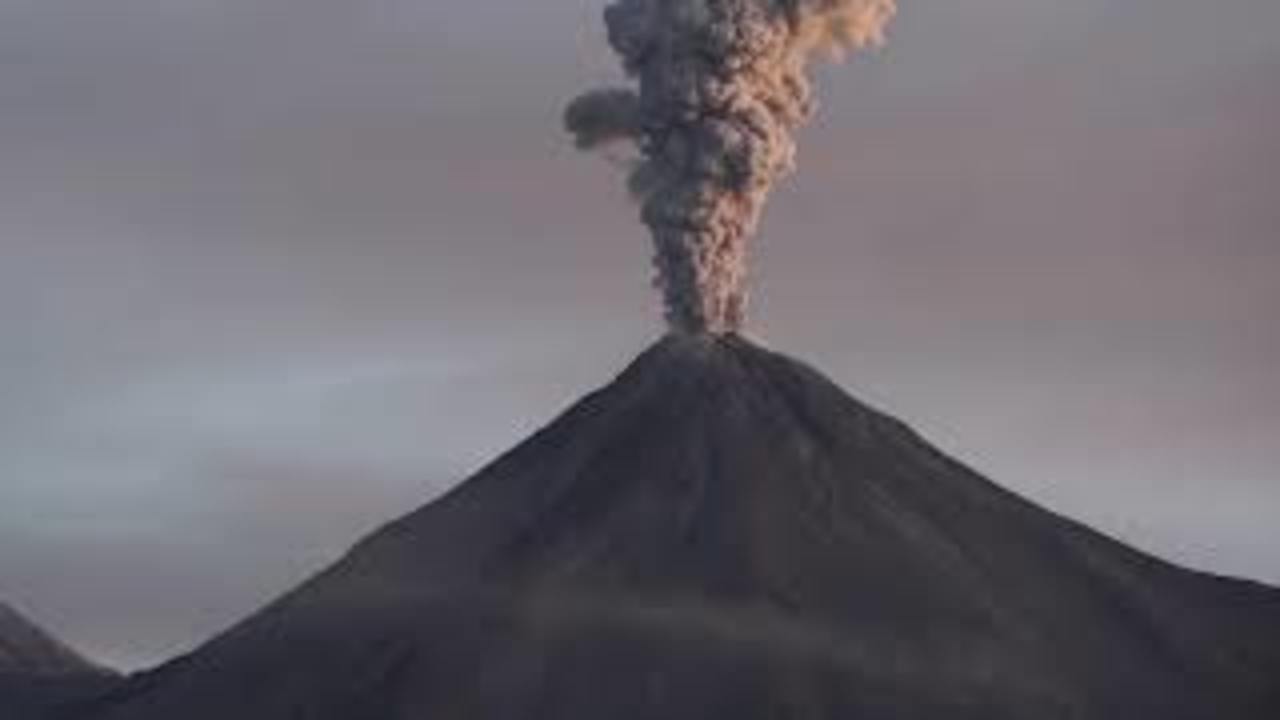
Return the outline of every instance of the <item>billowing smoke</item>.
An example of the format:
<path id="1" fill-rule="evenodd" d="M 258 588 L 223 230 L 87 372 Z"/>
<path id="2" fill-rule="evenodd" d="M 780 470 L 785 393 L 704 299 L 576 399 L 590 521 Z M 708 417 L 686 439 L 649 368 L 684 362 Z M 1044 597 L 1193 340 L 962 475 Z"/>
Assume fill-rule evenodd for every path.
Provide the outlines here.
<path id="1" fill-rule="evenodd" d="M 617 141 L 633 142 L 641 154 L 628 181 L 655 242 L 656 283 L 664 294 L 668 322 L 675 331 L 726 334 L 741 329 L 746 311 L 746 239 L 755 229 L 771 184 L 794 167 L 794 133 L 816 109 L 805 68 L 813 54 L 824 51 L 838 57 L 843 51 L 881 43 L 885 27 L 896 11 L 895 0 L 615 0 L 605 11 L 609 40 L 638 89 L 616 88 L 593 91 L 576 98 L 566 110 L 565 123 L 581 148 L 588 149 Z"/>

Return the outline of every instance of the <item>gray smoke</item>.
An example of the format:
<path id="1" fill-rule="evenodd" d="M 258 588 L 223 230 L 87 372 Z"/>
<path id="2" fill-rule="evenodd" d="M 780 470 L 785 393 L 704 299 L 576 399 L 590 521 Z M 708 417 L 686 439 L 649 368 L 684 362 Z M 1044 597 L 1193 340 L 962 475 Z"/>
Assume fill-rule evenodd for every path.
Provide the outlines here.
<path id="1" fill-rule="evenodd" d="M 726 334 L 741 329 L 746 311 L 746 239 L 755 229 L 772 183 L 794 168 L 794 133 L 816 109 L 805 70 L 812 55 L 824 51 L 838 57 L 843 51 L 881 43 L 886 25 L 896 13 L 895 0 L 617 0 L 604 10 L 609 40 L 639 88 L 611 88 L 590 92 L 575 99 L 566 110 L 565 122 L 580 148 L 589 149 L 619 141 L 633 142 L 641 153 L 628 181 L 655 242 L 656 283 L 663 291 L 668 322 L 674 331 Z"/>

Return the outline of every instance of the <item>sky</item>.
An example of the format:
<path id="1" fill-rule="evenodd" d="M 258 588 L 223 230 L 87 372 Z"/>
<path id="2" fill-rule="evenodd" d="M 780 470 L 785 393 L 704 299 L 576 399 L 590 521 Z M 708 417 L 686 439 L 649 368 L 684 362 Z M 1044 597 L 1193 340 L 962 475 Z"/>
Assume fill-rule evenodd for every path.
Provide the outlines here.
<path id="1" fill-rule="evenodd" d="M 127 669 L 149 666 L 192 648 L 341 555 L 359 536 L 435 497 L 611 377 L 660 332 L 658 300 L 648 287 L 648 241 L 615 166 L 575 151 L 561 130 L 561 106 L 578 92 L 618 77 L 598 19 L 603 0 L 367 0 L 0 0 L 0 595 L 96 659 Z M 1004 486 L 1146 550 L 1201 570 L 1280 582 L 1280 148 L 1280 4 L 1269 0 L 904 0 L 886 49 L 819 72 L 824 111 L 800 138 L 799 173 L 780 184 L 754 244 L 751 332 L 762 342 L 814 363 L 857 396 L 905 419 L 928 438 Z"/>

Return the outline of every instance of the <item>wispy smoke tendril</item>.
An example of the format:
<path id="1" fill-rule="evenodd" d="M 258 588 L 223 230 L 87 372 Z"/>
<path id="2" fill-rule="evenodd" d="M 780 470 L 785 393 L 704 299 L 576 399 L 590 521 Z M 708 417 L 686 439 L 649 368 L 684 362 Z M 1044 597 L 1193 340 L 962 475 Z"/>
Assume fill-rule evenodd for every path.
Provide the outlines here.
<path id="1" fill-rule="evenodd" d="M 639 87 L 596 90 L 576 98 L 566 109 L 565 122 L 580 148 L 589 149 L 616 141 L 633 141 L 642 156 L 628 181 L 655 242 L 656 283 L 664 294 L 668 324 L 679 332 L 724 334 L 741 329 L 746 311 L 746 239 L 755 229 L 772 183 L 794 168 L 794 133 L 816 109 L 805 67 L 816 52 L 836 54 L 882 42 L 885 28 L 896 12 L 895 0 L 615 0 L 604 12 L 610 43 Z"/>

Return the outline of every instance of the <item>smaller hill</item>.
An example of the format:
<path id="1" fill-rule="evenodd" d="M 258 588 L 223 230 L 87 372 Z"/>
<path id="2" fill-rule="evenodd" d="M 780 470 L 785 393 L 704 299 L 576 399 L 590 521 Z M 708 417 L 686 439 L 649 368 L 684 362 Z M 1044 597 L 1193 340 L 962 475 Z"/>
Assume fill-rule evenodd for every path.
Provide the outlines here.
<path id="1" fill-rule="evenodd" d="M 115 682 L 115 674 L 87 660 L 6 604 L 0 602 L 0 717 L 4 720 L 36 720 L 43 717 L 53 709 L 102 691 Z"/>
<path id="2" fill-rule="evenodd" d="M 0 674 L 9 674 L 49 676 L 102 673 L 101 670 L 6 604 L 0 602 Z"/>

